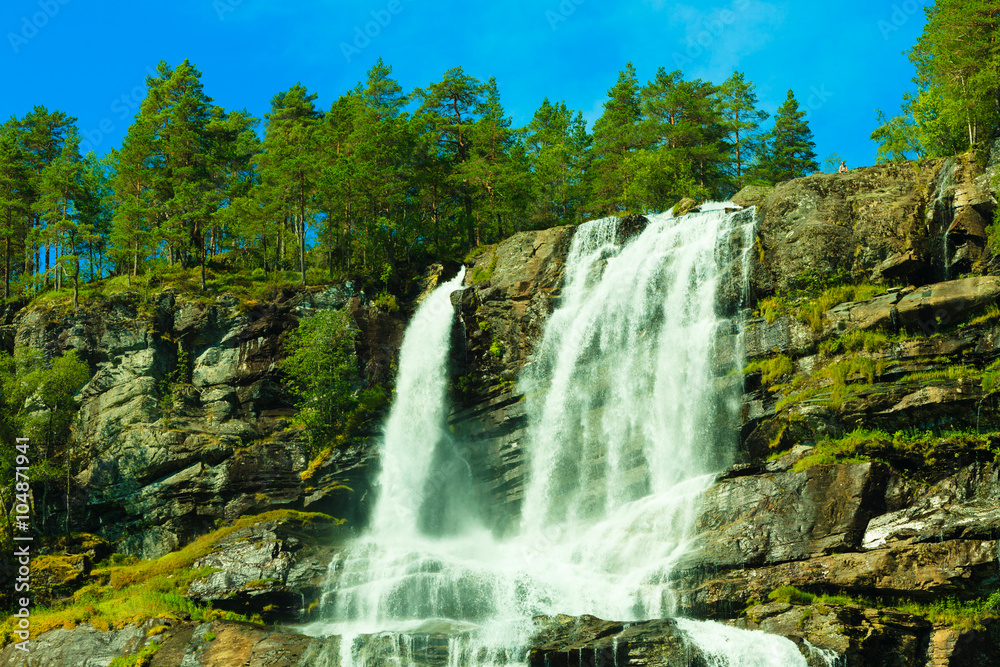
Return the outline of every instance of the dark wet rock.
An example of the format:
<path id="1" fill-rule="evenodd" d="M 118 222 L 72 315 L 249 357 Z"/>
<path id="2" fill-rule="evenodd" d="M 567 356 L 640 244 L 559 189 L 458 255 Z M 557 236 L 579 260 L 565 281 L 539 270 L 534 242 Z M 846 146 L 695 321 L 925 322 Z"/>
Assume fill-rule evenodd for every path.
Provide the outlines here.
<path id="1" fill-rule="evenodd" d="M 848 667 L 890 664 L 901 667 L 916 667 L 925 665 L 927 647 L 932 624 L 921 618 L 895 611 L 878 611 L 855 606 L 829 606 L 818 604 L 807 606 L 792 605 L 774 602 L 749 608 L 738 624 L 742 627 L 783 635 L 795 642 L 811 665 L 827 665 L 819 653 L 824 650 L 832 652 L 838 659 L 837 663 Z M 890 655 L 891 662 L 884 661 Z"/>
<path id="2" fill-rule="evenodd" d="M 880 466 L 866 463 L 829 466 L 813 466 L 802 472 L 790 471 L 725 477 L 714 484 L 701 498 L 695 528 L 698 535 L 695 550 L 682 559 L 681 568 L 727 568 L 771 564 L 814 557 L 859 548 L 869 517 L 879 512 L 883 500 L 886 471 Z"/>
<path id="3" fill-rule="evenodd" d="M 265 521 L 234 531 L 218 542 L 210 553 L 194 563 L 195 568 L 207 567 L 216 570 L 204 578 L 195 581 L 189 586 L 188 597 L 202 603 L 210 603 L 213 607 L 251 616 L 258 613 L 267 621 L 300 621 L 312 603 L 318 601 L 326 584 L 327 567 L 333 553 L 330 545 L 336 542 L 340 521 L 316 519 L 306 521 L 299 519 Z"/>

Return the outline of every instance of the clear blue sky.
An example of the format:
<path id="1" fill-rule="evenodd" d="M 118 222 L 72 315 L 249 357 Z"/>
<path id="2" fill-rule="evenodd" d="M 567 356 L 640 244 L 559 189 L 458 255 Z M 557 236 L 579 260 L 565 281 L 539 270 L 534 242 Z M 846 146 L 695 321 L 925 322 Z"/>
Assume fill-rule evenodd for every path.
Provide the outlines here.
<path id="1" fill-rule="evenodd" d="M 269 0 L 4 0 L 0 9 L 0 119 L 23 115 L 38 103 L 79 118 L 78 126 L 100 155 L 120 143 L 144 93 L 144 76 L 162 59 L 173 65 L 188 57 L 202 72 L 206 93 L 227 109 L 245 108 L 260 118 L 268 109 L 271 97 L 299 81 L 316 94 L 323 109 L 361 79 L 380 55 L 406 90 L 439 80 L 444 71 L 457 65 L 481 80 L 496 76 L 504 105 L 518 127 L 528 122 L 544 96 L 581 110 L 591 124 L 600 114 L 607 92 L 628 60 L 635 64 L 642 84 L 661 66 L 720 84 L 736 68 L 757 84 L 761 107 L 772 114 L 791 88 L 806 109 L 821 160 L 835 151 L 853 167 L 874 163 L 874 146 L 869 139 L 877 107 L 895 114 L 914 73 L 903 52 L 912 45 L 923 27 L 925 0 L 819 2 L 747 0 L 708 2 L 549 0 L 494 3 L 447 0 L 303 0 L 288 4 Z"/>

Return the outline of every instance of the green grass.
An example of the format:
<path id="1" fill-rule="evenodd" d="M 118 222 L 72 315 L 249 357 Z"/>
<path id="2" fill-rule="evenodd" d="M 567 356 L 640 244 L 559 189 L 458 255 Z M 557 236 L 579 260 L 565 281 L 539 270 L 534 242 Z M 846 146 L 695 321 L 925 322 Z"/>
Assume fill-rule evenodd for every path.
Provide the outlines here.
<path id="1" fill-rule="evenodd" d="M 36 607 L 32 612 L 31 639 L 48 630 L 60 627 L 71 628 L 85 621 L 100 629 L 109 630 L 141 623 L 151 618 L 191 618 L 195 620 L 212 620 L 218 618 L 237 620 L 258 620 L 196 604 L 184 596 L 190 583 L 211 573 L 211 568 L 192 568 L 195 561 L 211 552 L 219 541 L 239 529 L 270 520 L 292 520 L 307 525 L 312 522 L 332 520 L 327 515 L 286 510 L 277 510 L 261 514 L 241 517 L 232 524 L 200 537 L 179 550 L 153 560 L 139 560 L 118 556 L 100 564 L 93 569 L 86 584 L 73 594 L 72 601 L 45 607 Z M 0 624 L 0 647 L 12 641 L 15 619 L 11 618 Z"/>
<path id="2" fill-rule="evenodd" d="M 802 591 L 793 586 L 782 586 L 771 592 L 767 597 L 772 600 L 800 606 L 813 605 L 844 606 L 852 605 L 883 610 L 892 610 L 924 618 L 936 625 L 947 625 L 960 630 L 982 629 L 984 620 L 1000 618 L 1000 592 L 994 592 L 990 596 L 966 600 L 950 597 L 930 602 L 922 602 L 906 599 L 886 600 L 840 594 L 824 594 L 816 595 Z M 755 600 L 751 600 L 747 610 L 759 603 Z"/>
<path id="3" fill-rule="evenodd" d="M 979 309 L 973 315 L 965 324 L 967 326 L 975 326 L 979 325 L 992 324 L 1000 321 L 1000 306 L 994 301 L 983 308 Z"/>
<path id="4" fill-rule="evenodd" d="M 755 312 L 755 316 L 765 318 L 766 322 L 770 324 L 780 317 L 790 314 L 791 310 L 788 300 L 784 297 L 769 297 L 759 301 Z"/>
<path id="5" fill-rule="evenodd" d="M 971 430 L 921 431 L 897 431 L 893 433 L 877 429 L 857 429 L 839 438 L 822 440 L 816 442 L 812 453 L 796 462 L 793 469 L 801 471 L 814 465 L 869 461 L 881 461 L 901 472 L 916 476 L 933 474 L 934 469 L 943 466 L 950 466 L 965 459 L 992 461 L 996 459 L 1000 451 L 994 448 L 989 434 L 981 434 Z"/>
<path id="6" fill-rule="evenodd" d="M 471 279 L 471 284 L 476 284 L 490 280 L 494 272 L 498 258 L 496 252 L 496 245 L 483 247 L 482 252 L 477 252 L 477 256 L 483 255 L 487 252 L 492 252 L 488 266 L 478 266 L 473 272 Z"/>
<path id="7" fill-rule="evenodd" d="M 812 604 L 816 597 L 815 595 L 804 592 L 793 586 L 789 585 L 780 587 L 769 593 L 768 598 L 775 601 L 796 605 L 807 605 Z"/>
<path id="8" fill-rule="evenodd" d="M 768 324 L 783 316 L 795 317 L 817 331 L 821 331 L 823 327 L 823 313 L 842 303 L 853 301 L 862 301 L 873 298 L 885 291 L 885 287 L 868 283 L 834 285 L 823 288 L 816 287 L 806 290 L 794 290 L 788 294 L 769 297 L 758 301 L 755 316 L 765 318 Z"/>
<path id="9" fill-rule="evenodd" d="M 748 374 L 756 372 L 760 372 L 762 376 L 761 381 L 764 386 L 771 386 L 777 380 L 786 375 L 791 375 L 794 371 L 794 365 L 792 359 L 785 355 L 776 355 L 778 356 L 755 360 L 748 364 L 743 370 L 744 374 Z"/>
<path id="10" fill-rule="evenodd" d="M 201 290 L 200 267 L 183 268 L 161 263 L 145 267 L 145 273 L 135 277 L 117 276 L 80 284 L 80 306 L 89 302 L 106 300 L 120 295 L 133 294 L 146 301 L 165 290 L 171 290 L 186 296 L 190 301 L 210 303 L 218 296 L 228 294 L 242 301 L 241 307 L 245 310 L 270 301 L 282 290 L 301 287 L 301 274 L 297 271 L 283 271 L 271 272 L 266 279 L 261 273 L 226 268 L 206 267 L 206 291 Z M 72 302 L 72 282 L 60 290 L 50 289 L 38 293 L 31 301 L 34 305 L 69 306 Z M 318 268 L 307 269 L 308 286 L 322 286 L 337 282 L 344 277 L 337 275 L 332 281 L 327 272 Z"/>
<path id="11" fill-rule="evenodd" d="M 856 329 L 840 337 L 824 340 L 819 345 L 819 352 L 825 356 L 832 356 L 843 353 L 874 352 L 885 349 L 902 338 L 898 336 L 893 336 L 880 331 Z"/>
<path id="12" fill-rule="evenodd" d="M 107 667 L 147 667 L 152 663 L 153 657 L 159 650 L 162 645 L 155 643 L 146 646 L 137 653 L 132 655 L 114 658 Z"/>
<path id="13" fill-rule="evenodd" d="M 796 316 L 816 331 L 821 331 L 823 327 L 823 313 L 842 303 L 871 299 L 884 291 L 885 287 L 866 283 L 834 286 L 826 289 L 818 296 L 799 307 Z"/>
<path id="14" fill-rule="evenodd" d="M 959 379 L 979 376 L 979 372 L 974 368 L 966 365 L 952 365 L 941 369 L 937 369 L 929 371 L 922 371 L 907 374 L 900 379 L 901 382 L 925 382 L 930 380 L 949 379 Z"/>

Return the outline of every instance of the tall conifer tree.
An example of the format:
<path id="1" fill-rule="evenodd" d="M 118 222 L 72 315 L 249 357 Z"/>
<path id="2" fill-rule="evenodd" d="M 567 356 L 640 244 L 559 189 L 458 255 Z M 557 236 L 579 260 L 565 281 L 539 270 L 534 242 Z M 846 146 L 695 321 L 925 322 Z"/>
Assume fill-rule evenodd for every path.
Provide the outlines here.
<path id="1" fill-rule="evenodd" d="M 638 146 L 637 125 L 641 117 L 639 87 L 634 65 L 628 62 L 625 69 L 619 72 L 617 83 L 608 91 L 608 100 L 604 106 L 604 113 L 595 123 L 593 133 L 594 160 L 592 174 L 591 204 L 600 215 L 607 215 L 622 211 L 626 208 L 626 196 L 630 180 L 626 165 L 627 158 Z"/>
<path id="2" fill-rule="evenodd" d="M 819 166 L 816 161 L 815 144 L 812 133 L 805 118 L 806 112 L 800 109 L 793 92 L 789 90 L 785 100 L 777 111 L 773 127 L 768 136 L 767 154 L 756 166 L 753 173 L 755 177 L 771 183 L 775 183 L 808 175 L 818 170 Z"/>

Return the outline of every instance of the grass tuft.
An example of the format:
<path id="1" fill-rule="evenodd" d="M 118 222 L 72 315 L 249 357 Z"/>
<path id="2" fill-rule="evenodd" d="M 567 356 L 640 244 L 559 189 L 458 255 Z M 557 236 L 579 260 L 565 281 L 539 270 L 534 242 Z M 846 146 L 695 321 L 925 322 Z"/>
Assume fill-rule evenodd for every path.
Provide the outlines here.
<path id="1" fill-rule="evenodd" d="M 71 628 L 85 621 L 104 631 L 141 623 L 151 618 L 193 619 L 206 621 L 222 618 L 229 620 L 261 620 L 196 604 L 185 597 L 189 584 L 212 573 L 212 568 L 193 568 L 195 562 L 212 551 L 219 541 L 238 530 L 265 521 L 294 520 L 306 525 L 317 520 L 328 521 L 332 518 L 324 514 L 299 512 L 291 510 L 275 510 L 266 513 L 241 517 L 232 524 L 200 537 L 179 550 L 153 560 L 137 560 L 125 558 L 111 558 L 91 570 L 90 583 L 74 592 L 71 601 L 46 607 L 37 607 L 32 611 L 31 640 L 49 630 L 60 627 Z M 11 617 L 0 624 L 0 647 L 12 642 L 15 618 Z M 128 665 L 145 663 L 122 663 Z"/>

